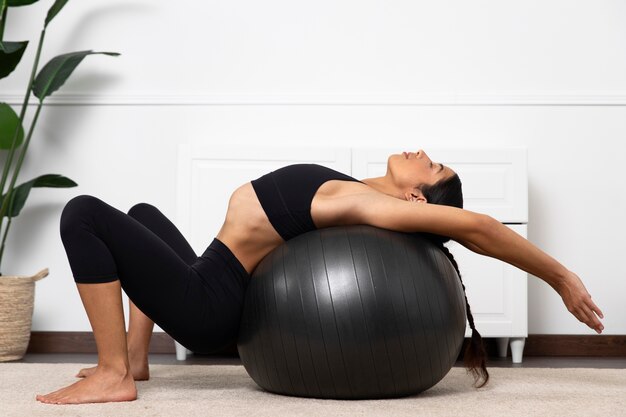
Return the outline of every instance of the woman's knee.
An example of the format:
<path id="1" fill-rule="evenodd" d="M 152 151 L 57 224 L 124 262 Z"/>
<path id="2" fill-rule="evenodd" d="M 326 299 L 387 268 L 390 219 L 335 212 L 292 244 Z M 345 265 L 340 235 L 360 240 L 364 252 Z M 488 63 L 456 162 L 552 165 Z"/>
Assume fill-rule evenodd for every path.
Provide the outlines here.
<path id="1" fill-rule="evenodd" d="M 70 230 L 76 222 L 81 221 L 81 220 L 85 214 L 89 214 L 93 215 L 105 203 L 98 198 L 90 195 L 80 195 L 74 197 L 67 202 L 62 211 L 60 221 L 60 231 L 62 235 Z"/>
<path id="2" fill-rule="evenodd" d="M 156 207 L 148 203 L 143 202 L 141 203 L 135 204 L 135 205 L 131 207 L 127 213 L 130 216 L 134 218 L 139 218 L 143 216 L 144 215 L 152 213 L 156 210 L 157 210 Z"/>

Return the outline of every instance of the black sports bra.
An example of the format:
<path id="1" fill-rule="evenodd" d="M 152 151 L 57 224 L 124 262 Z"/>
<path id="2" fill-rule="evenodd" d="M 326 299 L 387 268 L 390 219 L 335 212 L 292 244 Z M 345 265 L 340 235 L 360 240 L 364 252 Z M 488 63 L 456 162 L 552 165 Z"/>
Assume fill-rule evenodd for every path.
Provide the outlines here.
<path id="1" fill-rule="evenodd" d="M 338 180 L 362 182 L 352 177 L 324 166 L 313 164 L 293 164 L 278 169 L 251 181 L 256 194 L 270 222 L 278 233 L 285 241 L 308 231 L 316 229 L 310 213 L 312 200 L 319 187 L 328 180 Z"/>

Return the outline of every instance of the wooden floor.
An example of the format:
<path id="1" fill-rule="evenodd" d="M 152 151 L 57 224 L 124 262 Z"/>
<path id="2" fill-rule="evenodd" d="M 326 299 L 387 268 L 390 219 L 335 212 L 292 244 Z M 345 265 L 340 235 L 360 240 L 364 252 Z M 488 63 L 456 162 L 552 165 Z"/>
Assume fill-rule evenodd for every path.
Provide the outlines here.
<path id="1" fill-rule="evenodd" d="M 510 357 L 506 358 L 490 357 L 487 363 L 487 367 L 511 367 L 540 368 L 603 368 L 626 369 L 626 357 L 545 357 L 529 356 L 524 358 L 522 364 L 512 364 Z M 174 354 L 151 354 L 149 360 L 151 364 L 168 364 L 191 365 L 203 364 L 210 365 L 241 365 L 239 357 L 219 357 L 207 355 L 188 355 L 186 361 L 177 361 Z M 21 360 L 15 362 L 30 363 L 97 363 L 97 354 L 67 353 L 27 353 Z M 463 366 L 462 362 L 457 362 L 454 366 Z"/>

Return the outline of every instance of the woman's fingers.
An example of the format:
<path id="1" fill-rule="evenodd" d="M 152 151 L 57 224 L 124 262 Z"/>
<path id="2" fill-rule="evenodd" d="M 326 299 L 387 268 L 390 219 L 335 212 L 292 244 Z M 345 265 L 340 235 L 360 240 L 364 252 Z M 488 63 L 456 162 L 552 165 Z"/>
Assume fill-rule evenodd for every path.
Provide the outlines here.
<path id="1" fill-rule="evenodd" d="M 604 316 L 602 312 L 593 301 L 590 300 L 589 302 L 590 302 L 592 310 L 593 311 L 601 318 L 604 318 Z"/>
<path id="2" fill-rule="evenodd" d="M 599 334 L 605 328 L 597 317 L 604 318 L 603 313 L 592 300 L 591 296 L 578 276 L 574 273 L 570 271 L 569 280 L 560 293 L 570 312 L 580 321 L 586 324 Z"/>
<path id="3" fill-rule="evenodd" d="M 587 325 L 598 333 L 602 333 L 601 332 L 604 328 L 604 327 L 590 306 L 583 304 L 583 306 L 578 310 L 579 320 L 587 324 Z"/>
<path id="4" fill-rule="evenodd" d="M 604 328 L 603 324 L 601 322 L 598 318 L 599 315 L 603 319 L 603 315 L 599 308 L 592 303 L 592 305 L 591 309 L 589 313 L 593 318 L 597 326 L 596 329 L 598 329 L 600 334 Z"/>
<path id="5" fill-rule="evenodd" d="M 587 316 L 591 318 L 593 324 L 593 328 L 600 333 L 604 328 L 604 327 L 598 318 L 598 316 L 602 318 L 604 317 L 601 311 L 595 304 L 591 299 L 590 294 L 584 306 L 584 310 Z"/>

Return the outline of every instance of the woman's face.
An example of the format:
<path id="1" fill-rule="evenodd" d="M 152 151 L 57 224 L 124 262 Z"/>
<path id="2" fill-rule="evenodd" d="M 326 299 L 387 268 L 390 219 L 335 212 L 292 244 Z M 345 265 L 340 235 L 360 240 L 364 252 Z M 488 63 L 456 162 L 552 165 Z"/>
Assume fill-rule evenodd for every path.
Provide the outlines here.
<path id="1" fill-rule="evenodd" d="M 453 170 L 440 163 L 433 162 L 423 150 L 415 152 L 406 152 L 391 155 L 388 159 L 388 170 L 390 170 L 394 178 L 404 187 L 420 187 L 424 185 L 432 185 L 455 174 Z"/>

